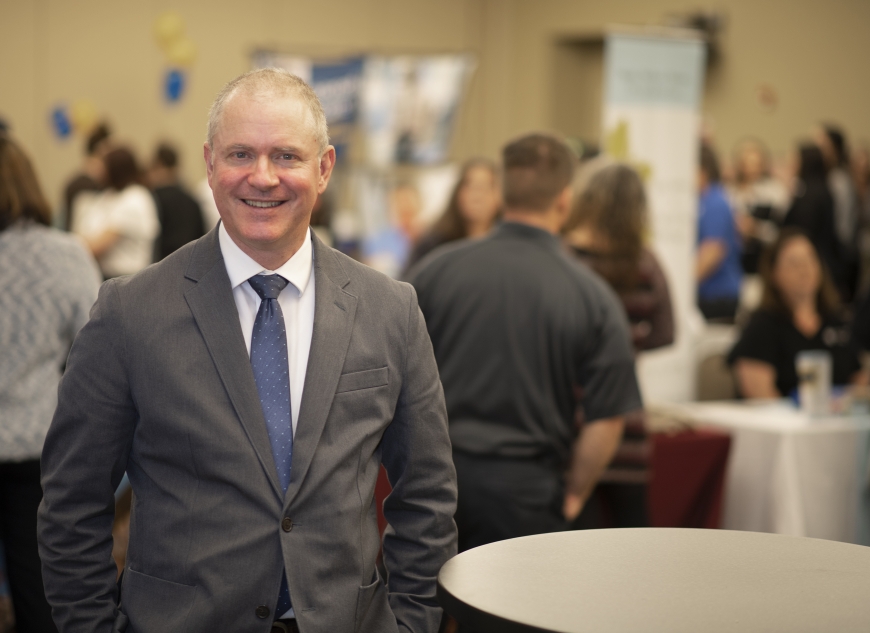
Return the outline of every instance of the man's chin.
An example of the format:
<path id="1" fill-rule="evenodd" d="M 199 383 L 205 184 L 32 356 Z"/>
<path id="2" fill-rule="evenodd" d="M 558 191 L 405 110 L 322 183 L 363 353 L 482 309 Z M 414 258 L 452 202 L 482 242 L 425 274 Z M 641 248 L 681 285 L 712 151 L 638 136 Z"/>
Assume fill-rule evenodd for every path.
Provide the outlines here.
<path id="1" fill-rule="evenodd" d="M 292 237 L 286 234 L 280 234 L 278 235 L 266 233 L 250 233 L 242 236 L 244 242 L 254 248 L 265 251 L 271 251 L 280 250 L 283 245 L 292 242 Z"/>
<path id="2" fill-rule="evenodd" d="M 244 250 L 252 252 L 278 254 L 283 254 L 289 258 L 298 247 L 299 235 L 294 231 L 246 231 L 233 240 Z"/>

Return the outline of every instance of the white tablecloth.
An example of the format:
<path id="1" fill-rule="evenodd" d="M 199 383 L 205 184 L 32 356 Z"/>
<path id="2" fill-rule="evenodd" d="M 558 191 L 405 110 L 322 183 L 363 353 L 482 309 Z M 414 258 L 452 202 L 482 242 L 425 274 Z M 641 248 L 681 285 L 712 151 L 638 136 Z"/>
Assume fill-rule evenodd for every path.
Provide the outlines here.
<path id="1" fill-rule="evenodd" d="M 723 528 L 812 537 L 870 545 L 870 468 L 867 463 L 870 452 L 870 416 L 840 416 L 817 419 L 810 418 L 786 401 L 748 402 L 712 402 L 669 405 L 665 408 L 669 414 L 693 424 L 717 427 L 731 432 L 732 444 L 726 480 Z"/>

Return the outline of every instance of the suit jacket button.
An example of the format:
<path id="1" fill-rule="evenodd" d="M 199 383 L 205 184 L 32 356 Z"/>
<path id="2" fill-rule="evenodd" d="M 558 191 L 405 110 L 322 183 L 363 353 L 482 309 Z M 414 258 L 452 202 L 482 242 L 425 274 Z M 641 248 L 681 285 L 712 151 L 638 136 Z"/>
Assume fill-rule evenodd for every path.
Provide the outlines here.
<path id="1" fill-rule="evenodd" d="M 282 529 L 286 532 L 290 532 L 293 527 L 293 523 L 290 517 L 284 517 L 281 523 Z"/>
<path id="2" fill-rule="evenodd" d="M 263 619 L 268 618 L 270 614 L 270 610 L 266 605 L 261 605 L 256 608 L 255 613 L 258 618 Z"/>

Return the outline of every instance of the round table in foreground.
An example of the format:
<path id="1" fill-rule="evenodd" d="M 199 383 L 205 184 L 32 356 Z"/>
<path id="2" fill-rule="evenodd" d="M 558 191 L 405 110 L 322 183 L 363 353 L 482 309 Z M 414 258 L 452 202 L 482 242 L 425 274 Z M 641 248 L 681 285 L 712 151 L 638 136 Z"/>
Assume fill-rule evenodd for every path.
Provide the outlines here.
<path id="1" fill-rule="evenodd" d="M 870 548 L 832 541 L 748 532 L 661 528 L 574 531 L 540 535 L 499 542 L 469 550 L 448 561 L 438 575 L 438 599 L 447 612 L 460 622 L 484 633 L 690 633 L 759 632 L 818 633 L 824 631 L 842 633 L 870 631 Z"/>

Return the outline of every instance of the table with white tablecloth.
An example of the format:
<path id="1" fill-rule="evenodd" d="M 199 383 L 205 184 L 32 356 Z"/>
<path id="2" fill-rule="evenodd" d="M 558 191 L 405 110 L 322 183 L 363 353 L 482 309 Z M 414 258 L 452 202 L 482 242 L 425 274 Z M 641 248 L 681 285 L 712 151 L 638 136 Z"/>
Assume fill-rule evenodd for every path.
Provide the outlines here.
<path id="1" fill-rule="evenodd" d="M 787 401 L 741 401 L 689 403 L 656 408 L 661 412 L 694 425 L 715 427 L 732 433 L 732 446 L 726 476 L 723 528 L 804 536 L 870 545 L 870 415 L 847 415 L 812 418 Z"/>
<path id="2" fill-rule="evenodd" d="M 558 532 L 504 540 L 467 550 L 445 563 L 437 577 L 437 598 L 446 611 L 463 626 L 482 633 L 724 633 L 817 632 L 858 633 L 870 632 L 870 602 L 866 599 L 870 580 L 870 548 L 825 540 L 722 530 L 671 528 L 625 528 Z"/>

